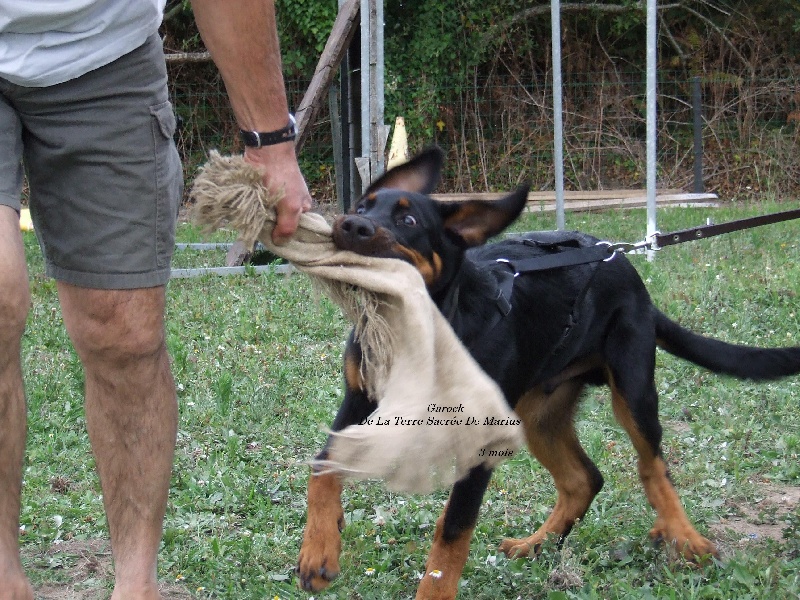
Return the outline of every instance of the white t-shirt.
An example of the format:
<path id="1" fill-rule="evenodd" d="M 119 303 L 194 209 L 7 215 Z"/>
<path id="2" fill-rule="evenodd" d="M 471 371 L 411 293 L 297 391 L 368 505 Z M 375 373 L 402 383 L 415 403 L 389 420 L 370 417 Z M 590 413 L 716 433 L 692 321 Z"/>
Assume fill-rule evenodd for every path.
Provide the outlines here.
<path id="1" fill-rule="evenodd" d="M 0 0 L 0 76 L 15 84 L 30 87 L 44 87 L 68 81 L 107 64 L 141 46 L 149 36 L 157 31 L 161 21 L 166 0 Z"/>

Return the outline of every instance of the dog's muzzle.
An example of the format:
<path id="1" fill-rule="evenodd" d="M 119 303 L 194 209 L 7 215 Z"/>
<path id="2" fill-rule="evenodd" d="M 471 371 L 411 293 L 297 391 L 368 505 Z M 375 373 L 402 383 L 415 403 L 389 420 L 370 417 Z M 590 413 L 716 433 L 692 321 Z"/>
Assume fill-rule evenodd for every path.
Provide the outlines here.
<path id="1" fill-rule="evenodd" d="M 394 249 L 396 241 L 389 231 L 379 226 L 371 220 L 360 215 L 345 215 L 340 217 L 334 222 L 332 236 L 335 246 L 340 249 L 354 252 L 366 256 L 384 257 L 389 258 L 400 257 Z"/>

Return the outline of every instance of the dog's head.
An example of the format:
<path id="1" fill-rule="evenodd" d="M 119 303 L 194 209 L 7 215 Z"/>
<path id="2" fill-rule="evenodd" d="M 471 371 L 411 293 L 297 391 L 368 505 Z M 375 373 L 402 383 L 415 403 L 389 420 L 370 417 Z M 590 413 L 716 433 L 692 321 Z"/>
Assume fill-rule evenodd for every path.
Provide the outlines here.
<path id="1" fill-rule="evenodd" d="M 423 151 L 408 162 L 389 170 L 371 185 L 349 214 L 340 217 L 334 222 L 333 237 L 336 247 L 368 256 L 402 259 L 414 265 L 420 272 L 431 293 L 447 285 L 459 268 L 465 249 L 483 244 L 491 237 L 501 232 L 517 218 L 526 203 L 528 186 L 523 186 L 506 196 L 494 201 L 465 200 L 460 202 L 436 201 L 429 196 L 439 181 L 443 160 L 443 151 L 434 147 Z"/>

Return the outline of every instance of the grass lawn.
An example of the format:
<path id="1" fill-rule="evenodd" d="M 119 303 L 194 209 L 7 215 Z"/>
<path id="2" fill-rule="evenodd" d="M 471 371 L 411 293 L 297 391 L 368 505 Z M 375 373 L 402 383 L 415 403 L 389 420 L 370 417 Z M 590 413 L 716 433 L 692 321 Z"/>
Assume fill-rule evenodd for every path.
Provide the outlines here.
<path id="1" fill-rule="evenodd" d="M 759 385 L 717 377 L 659 351 L 657 376 L 666 457 L 690 519 L 721 549 L 722 562 L 697 569 L 672 560 L 664 549 L 652 547 L 647 534 L 655 518 L 638 483 L 633 448 L 613 417 L 606 389 L 590 390 L 577 417 L 580 438 L 607 480 L 589 511 L 559 549 L 552 543 L 538 560 L 508 560 L 496 550 L 502 537 L 527 535 L 542 523 L 555 499 L 550 476 L 525 450 L 500 466 L 488 490 L 462 582 L 460 599 L 538 598 L 797 598 L 800 594 L 800 378 Z M 249 274 L 172 281 L 168 289 L 168 339 L 178 391 L 180 419 L 176 460 L 159 566 L 166 598 L 308 598 L 296 586 L 293 572 L 305 521 L 306 462 L 320 448 L 341 396 L 340 362 L 348 327 L 333 304 L 315 294 L 304 275 Z M 107 598 L 112 584 L 105 517 L 85 427 L 82 400 L 83 374 L 64 330 L 53 281 L 45 280 L 35 236 L 25 233 L 34 300 L 22 351 L 30 420 L 21 519 L 23 559 L 40 598 Z M 695 330 L 733 342 L 769 346 L 800 344 L 800 220 L 663 249 L 651 263 L 642 255 L 631 256 L 657 305 L 673 318 Z M 412 599 L 446 491 L 427 496 L 392 494 L 378 482 L 352 482 L 345 485 L 342 575 L 319 599 Z M 613 241 L 639 241 L 644 233 L 645 213 L 636 210 L 567 216 L 567 225 Z M 708 209 L 665 208 L 659 212 L 659 229 L 669 231 L 704 223 L 708 215 L 718 222 L 795 207 L 799 204 L 761 204 Z M 224 265 L 224 253 L 179 251 L 174 266 Z M 525 216 L 516 230 L 551 229 L 554 216 Z M 180 225 L 179 241 L 206 240 L 191 225 Z M 213 240 L 233 239 L 223 232 Z"/>

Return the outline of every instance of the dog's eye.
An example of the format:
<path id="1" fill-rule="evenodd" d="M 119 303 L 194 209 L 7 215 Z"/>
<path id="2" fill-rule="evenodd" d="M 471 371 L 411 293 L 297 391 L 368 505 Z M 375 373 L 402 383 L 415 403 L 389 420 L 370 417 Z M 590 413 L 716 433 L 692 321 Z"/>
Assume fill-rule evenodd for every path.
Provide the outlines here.
<path id="1" fill-rule="evenodd" d="M 355 213 L 358 214 L 362 214 L 366 212 L 366 209 L 364 205 L 362 204 L 363 205 L 358 205 L 355 210 Z"/>
<path id="2" fill-rule="evenodd" d="M 417 224 L 417 220 L 416 219 L 413 215 L 407 214 L 402 219 L 402 223 L 407 226 L 412 227 L 416 225 Z"/>

